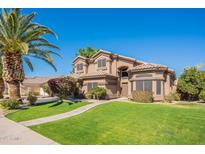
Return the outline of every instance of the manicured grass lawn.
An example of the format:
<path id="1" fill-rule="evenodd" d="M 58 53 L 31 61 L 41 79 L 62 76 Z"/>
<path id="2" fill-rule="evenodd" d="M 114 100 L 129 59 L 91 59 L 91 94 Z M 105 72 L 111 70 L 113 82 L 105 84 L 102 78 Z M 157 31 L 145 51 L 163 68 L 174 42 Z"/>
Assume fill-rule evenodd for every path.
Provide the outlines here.
<path id="1" fill-rule="evenodd" d="M 43 135 L 48 137 L 61 144 L 205 144 L 205 105 L 174 105 L 152 104 L 138 104 L 122 102 L 116 102 L 98 106 L 88 111 L 77 116 L 57 121 L 29 127 Z"/>
<path id="2" fill-rule="evenodd" d="M 7 114 L 6 117 L 17 122 L 31 120 L 31 119 L 35 119 L 48 116 L 54 115 L 62 113 L 73 110 L 82 106 L 86 105 L 88 103 L 82 102 L 74 102 L 70 103 L 66 102 L 61 103 L 57 102 L 52 102 L 54 103 L 50 103 L 41 105 L 33 106 L 27 109 L 19 110 L 19 111 Z"/>

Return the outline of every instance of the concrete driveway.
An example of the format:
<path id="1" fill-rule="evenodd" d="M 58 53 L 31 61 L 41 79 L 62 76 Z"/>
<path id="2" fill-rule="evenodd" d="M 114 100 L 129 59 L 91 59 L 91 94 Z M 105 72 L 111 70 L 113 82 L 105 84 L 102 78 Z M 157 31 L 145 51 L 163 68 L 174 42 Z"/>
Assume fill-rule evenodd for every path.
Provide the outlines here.
<path id="1" fill-rule="evenodd" d="M 30 129 L 19 124 L 10 120 L 3 116 L 3 113 L 1 108 L 0 110 L 0 145 L 53 145 L 57 144 L 57 143 L 35 132 Z"/>

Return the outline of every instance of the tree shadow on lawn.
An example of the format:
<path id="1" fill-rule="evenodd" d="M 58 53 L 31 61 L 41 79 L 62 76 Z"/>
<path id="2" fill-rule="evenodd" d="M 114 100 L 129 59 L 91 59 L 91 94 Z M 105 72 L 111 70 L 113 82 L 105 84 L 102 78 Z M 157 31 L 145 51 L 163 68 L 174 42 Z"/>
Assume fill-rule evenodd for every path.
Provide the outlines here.
<path id="1" fill-rule="evenodd" d="M 62 104 L 63 103 L 67 103 L 68 105 L 72 105 L 80 102 L 82 101 L 71 101 L 73 102 L 69 101 L 67 102 L 57 102 L 54 104 L 50 106 L 49 107 L 49 108 L 58 106 Z"/>
<path id="2" fill-rule="evenodd" d="M 49 108 L 58 106 L 62 104 L 64 102 L 56 102 L 56 103 L 50 106 L 49 107 Z"/>

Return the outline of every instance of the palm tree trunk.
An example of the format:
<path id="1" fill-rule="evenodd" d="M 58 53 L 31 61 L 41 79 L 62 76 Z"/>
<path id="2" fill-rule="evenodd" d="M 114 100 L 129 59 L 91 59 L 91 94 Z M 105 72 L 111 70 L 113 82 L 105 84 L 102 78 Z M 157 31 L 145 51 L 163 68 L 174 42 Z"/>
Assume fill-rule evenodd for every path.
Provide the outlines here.
<path id="1" fill-rule="evenodd" d="M 2 56 L 3 72 L 2 76 L 5 82 L 7 82 L 8 86 L 8 90 L 9 96 L 11 99 L 17 99 L 21 97 L 20 94 L 20 84 L 24 79 L 25 75 L 24 74 L 22 60 L 22 56 L 20 54 L 14 53 L 6 53 Z"/>
<path id="2" fill-rule="evenodd" d="M 18 82 L 10 82 L 6 83 L 8 84 L 8 91 L 9 97 L 13 99 L 17 99 L 21 98 L 20 91 L 20 83 Z"/>
<path id="3" fill-rule="evenodd" d="M 0 98 L 3 98 L 3 94 L 5 89 L 4 81 L 3 78 L 0 78 Z"/>

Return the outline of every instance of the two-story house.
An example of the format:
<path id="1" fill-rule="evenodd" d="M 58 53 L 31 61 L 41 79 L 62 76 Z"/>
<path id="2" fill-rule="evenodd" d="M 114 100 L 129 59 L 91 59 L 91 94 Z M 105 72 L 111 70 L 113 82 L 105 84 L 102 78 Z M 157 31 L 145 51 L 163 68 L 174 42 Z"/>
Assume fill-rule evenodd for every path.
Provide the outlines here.
<path id="1" fill-rule="evenodd" d="M 174 86 L 174 82 L 176 78 L 175 76 L 175 72 L 166 66 L 162 65 L 143 62 L 129 57 L 127 57 L 109 52 L 100 49 L 97 53 L 90 58 L 86 58 L 81 56 L 77 56 L 73 61 L 73 77 L 83 80 L 83 84 L 82 91 L 85 93 L 91 89 L 96 86 L 103 87 L 107 90 L 107 99 L 115 98 L 120 97 L 127 97 L 131 96 L 131 92 L 134 90 L 150 91 L 153 92 L 154 100 L 159 101 L 164 100 L 165 96 L 169 94 L 173 90 Z"/>

